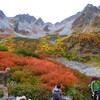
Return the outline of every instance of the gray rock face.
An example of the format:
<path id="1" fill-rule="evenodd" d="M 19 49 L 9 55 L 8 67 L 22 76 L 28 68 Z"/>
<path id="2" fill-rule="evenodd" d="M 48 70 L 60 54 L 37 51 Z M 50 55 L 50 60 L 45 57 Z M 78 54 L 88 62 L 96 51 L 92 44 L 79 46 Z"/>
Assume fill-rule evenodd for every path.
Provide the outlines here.
<path id="1" fill-rule="evenodd" d="M 100 9 L 100 5 L 98 8 Z"/>
<path id="2" fill-rule="evenodd" d="M 37 21 L 36 19 L 35 25 L 42 25 L 43 27 L 44 23 L 44 22 L 40 17 Z"/>
<path id="3" fill-rule="evenodd" d="M 93 4 L 87 4 L 83 11 L 84 12 L 92 11 L 95 12 L 99 12 L 98 8 L 97 7 L 92 5 Z"/>
<path id="4" fill-rule="evenodd" d="M 81 15 L 73 22 L 72 27 L 72 28 L 79 27 L 77 28 L 81 27 L 85 27 L 83 26 L 90 24 L 91 21 L 95 15 L 100 14 L 100 10 L 96 7 L 90 4 L 88 4 L 81 13 Z"/>
<path id="5" fill-rule="evenodd" d="M 9 96 L 7 100 L 16 100 L 16 97 L 13 96 Z"/>
<path id="6" fill-rule="evenodd" d="M 92 31 L 91 30 L 91 22 L 94 18 L 96 15 L 100 15 L 100 9 L 98 9 L 98 7 L 91 5 L 93 4 L 89 4 L 80 12 L 79 12 L 76 14 L 63 20 L 60 22 L 58 22 L 48 27 L 51 31 L 51 33 L 56 33 L 57 31 L 57 34 L 62 35 L 69 35 L 74 32 L 79 33 L 87 32 L 89 29 L 89 33 L 90 32 L 95 32 L 93 31 L 99 32 L 100 30 L 100 29 L 96 30 L 95 29 L 97 26 L 94 26 L 94 29 L 92 27 Z M 58 32 L 59 30 L 59 34 Z"/>
<path id="7" fill-rule="evenodd" d="M 0 88 L 3 92 L 4 96 L 1 98 L 0 99 L 1 100 L 7 100 L 8 96 L 8 89 L 4 87 L 6 86 L 3 86 L 1 83 L 0 86 Z"/>
<path id="8" fill-rule="evenodd" d="M 26 21 L 26 22 L 30 23 L 35 21 L 37 19 L 33 16 L 31 16 L 27 14 L 18 14 L 20 15 L 16 15 L 15 18 L 22 22 Z"/>
<path id="9" fill-rule="evenodd" d="M 62 28 L 63 27 L 64 27 L 63 30 L 62 29 L 59 33 L 59 35 L 69 35 L 74 32 L 79 33 L 83 33 L 88 31 L 89 32 L 99 32 L 100 30 L 98 27 L 99 26 L 95 26 L 91 27 L 91 23 L 95 16 L 98 16 L 96 15 L 100 16 L 100 9 L 98 7 L 91 5 L 93 4 L 89 4 L 80 12 L 79 12 L 76 14 L 70 17 L 63 20 L 59 23 L 54 24 L 53 29 L 54 27 L 55 32 L 56 31 Z M 52 28 L 51 29 L 52 31 Z"/>
<path id="10" fill-rule="evenodd" d="M 43 30 L 47 32 L 49 32 L 50 31 L 48 27 L 48 25 L 46 25 Z"/>
<path id="11" fill-rule="evenodd" d="M 4 12 L 0 10 L 0 19 L 3 19 L 7 16 L 3 13 Z"/>
<path id="12" fill-rule="evenodd" d="M 51 27 L 54 25 L 50 22 L 44 23 L 47 25 L 45 26 Z"/>

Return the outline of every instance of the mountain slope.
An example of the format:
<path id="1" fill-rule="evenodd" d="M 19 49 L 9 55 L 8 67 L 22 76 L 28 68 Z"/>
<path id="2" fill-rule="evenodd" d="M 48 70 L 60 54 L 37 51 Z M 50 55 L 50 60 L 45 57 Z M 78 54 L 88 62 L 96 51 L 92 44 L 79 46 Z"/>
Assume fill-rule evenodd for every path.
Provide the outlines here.
<path id="1" fill-rule="evenodd" d="M 7 16 L 2 12 L 4 11 L 0 10 L 0 19 L 3 19 Z"/>
<path id="2" fill-rule="evenodd" d="M 85 31 L 91 32 L 95 31 L 91 28 L 88 26 L 91 26 L 91 23 L 94 18 L 94 16 L 96 20 L 97 16 L 96 18 L 95 16 L 100 15 L 100 9 L 99 9 L 96 7 L 90 4 L 88 4 L 81 13 L 81 15 L 73 22 L 72 27 L 72 31 L 75 32 L 81 32 L 79 33 L 83 32 L 87 32 Z M 94 27 L 96 27 L 95 25 Z M 88 29 L 88 27 L 89 27 L 89 28 Z M 97 29 L 97 31 L 98 31 L 98 30 Z"/>

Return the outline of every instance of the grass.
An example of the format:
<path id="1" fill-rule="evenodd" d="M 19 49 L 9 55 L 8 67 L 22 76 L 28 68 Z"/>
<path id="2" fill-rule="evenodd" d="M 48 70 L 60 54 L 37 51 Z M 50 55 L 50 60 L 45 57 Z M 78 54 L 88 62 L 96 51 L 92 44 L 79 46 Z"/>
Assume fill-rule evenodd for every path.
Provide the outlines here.
<path id="1" fill-rule="evenodd" d="M 91 60 L 88 61 L 87 64 L 91 64 L 95 67 L 100 67 L 100 55 L 91 55 Z"/>

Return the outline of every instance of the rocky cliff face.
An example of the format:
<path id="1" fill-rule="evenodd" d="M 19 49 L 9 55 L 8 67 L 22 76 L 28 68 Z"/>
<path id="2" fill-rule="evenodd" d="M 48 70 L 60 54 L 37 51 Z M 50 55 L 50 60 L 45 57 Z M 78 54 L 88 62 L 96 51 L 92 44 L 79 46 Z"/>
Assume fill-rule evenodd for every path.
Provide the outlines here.
<path id="1" fill-rule="evenodd" d="M 0 10 L 0 19 L 3 19 L 7 16 L 3 13 L 4 12 Z"/>
<path id="2" fill-rule="evenodd" d="M 40 18 L 36 20 L 35 25 L 44 26 L 45 22 L 44 24 L 44 21 Z"/>
<path id="3" fill-rule="evenodd" d="M 100 9 L 99 9 L 96 7 L 90 4 L 88 4 L 81 13 L 81 15 L 73 22 L 72 27 L 73 28 L 71 28 L 73 32 L 81 32 L 79 33 L 84 32 L 88 32 L 86 31 L 92 32 L 93 30 L 91 26 L 91 21 L 93 24 L 94 17 L 96 21 L 97 17 L 96 18 L 97 14 L 99 17 L 100 13 Z M 95 25 L 94 27 L 96 27 Z M 88 29 L 88 27 L 89 27 L 89 28 Z M 91 28 L 90 29 L 90 27 L 91 27 Z M 98 31 L 98 30 L 97 29 L 97 31 Z"/>
<path id="4" fill-rule="evenodd" d="M 29 23 L 33 22 L 37 19 L 33 16 L 28 15 L 30 14 L 18 14 L 20 15 L 16 15 L 14 18 L 17 20 L 19 20 L 19 21 L 24 23 L 25 21 Z"/>
<path id="5" fill-rule="evenodd" d="M 100 9 L 99 9 L 100 7 L 93 6 L 92 4 L 88 4 L 81 12 L 79 12 L 76 14 L 70 17 L 65 19 L 58 23 L 59 22 L 55 23 L 57 24 L 51 25 L 52 24 L 48 25 L 48 29 L 51 30 L 51 33 L 62 35 L 69 35 L 74 32 L 78 33 L 91 32 L 98 32 L 100 31 L 99 24 L 100 23 L 98 17 L 99 19 L 100 13 Z M 97 24 L 99 25 L 96 25 Z"/>

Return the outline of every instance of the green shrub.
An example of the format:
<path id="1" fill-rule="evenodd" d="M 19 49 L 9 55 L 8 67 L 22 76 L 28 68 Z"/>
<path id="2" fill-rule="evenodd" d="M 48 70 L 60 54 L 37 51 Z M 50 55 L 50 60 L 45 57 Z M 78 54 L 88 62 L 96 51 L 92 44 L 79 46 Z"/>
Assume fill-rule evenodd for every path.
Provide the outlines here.
<path id="1" fill-rule="evenodd" d="M 3 92 L 0 88 L 0 98 L 4 96 Z"/>
<path id="2" fill-rule="evenodd" d="M 74 98 L 74 100 L 86 100 L 90 100 L 90 95 L 87 89 L 88 88 L 83 86 L 79 85 L 81 86 L 77 85 L 72 86 L 74 87 L 67 87 L 64 92 L 65 94 L 65 95 L 69 96 L 73 96 Z M 87 98 L 88 98 L 89 99 L 87 99 Z"/>
<path id="3" fill-rule="evenodd" d="M 38 85 L 34 87 L 32 85 L 28 84 L 17 84 L 13 89 L 9 89 L 9 93 L 12 95 L 17 96 L 23 96 L 24 95 L 28 98 L 26 99 L 37 100 L 49 100 L 51 97 L 51 92 L 46 90 L 45 88 L 40 85 Z"/>
<path id="4" fill-rule="evenodd" d="M 34 96 L 32 100 L 50 100 L 51 96 L 51 91 L 46 90 L 44 87 L 38 86 L 39 87 L 34 87 Z"/>
<path id="5" fill-rule="evenodd" d="M 0 45 L 0 51 L 8 51 L 8 48 L 2 45 Z"/>
<path id="6" fill-rule="evenodd" d="M 17 96 L 23 96 L 24 95 L 28 98 L 32 99 L 34 97 L 33 86 L 29 84 L 30 85 L 26 84 L 17 84 L 13 89 L 9 89 L 9 93 L 12 95 Z"/>
<path id="7" fill-rule="evenodd" d="M 73 56 L 72 55 L 71 60 L 76 61 L 78 61 L 79 60 L 77 56 Z"/>
<path id="8" fill-rule="evenodd" d="M 27 51 L 23 49 L 17 49 L 19 50 L 14 50 L 16 51 L 12 52 L 19 55 L 30 56 L 38 58 L 40 57 L 36 54 L 30 51 Z"/>
<path id="9" fill-rule="evenodd" d="M 27 68 L 23 69 L 17 70 L 16 71 L 12 73 L 11 77 L 12 81 L 14 81 L 22 83 L 32 83 L 33 78 L 31 73 L 29 69 Z"/>
<path id="10" fill-rule="evenodd" d="M 92 58 L 89 56 L 85 56 L 81 57 L 79 61 L 84 62 L 86 62 L 90 60 Z"/>

